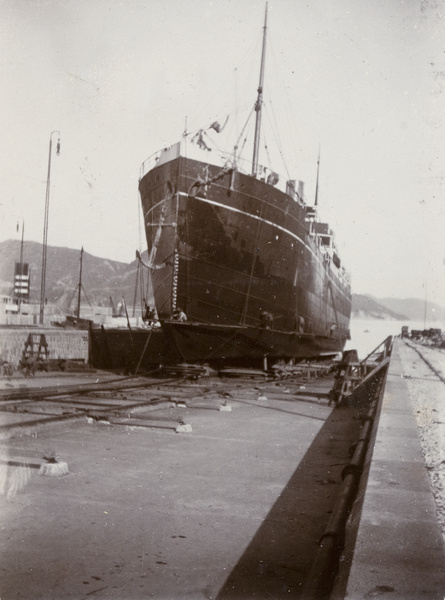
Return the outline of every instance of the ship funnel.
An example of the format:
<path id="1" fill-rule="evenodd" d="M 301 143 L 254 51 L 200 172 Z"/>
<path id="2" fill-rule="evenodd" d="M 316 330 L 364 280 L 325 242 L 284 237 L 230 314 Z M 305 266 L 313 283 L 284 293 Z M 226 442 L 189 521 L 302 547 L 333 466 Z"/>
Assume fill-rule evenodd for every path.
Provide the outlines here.
<path id="1" fill-rule="evenodd" d="M 300 199 L 300 200 L 304 201 L 304 182 L 300 180 L 298 183 L 298 196 Z"/>
<path id="2" fill-rule="evenodd" d="M 295 199 L 296 185 L 296 181 L 294 180 L 288 180 L 286 183 L 286 194 Z"/>

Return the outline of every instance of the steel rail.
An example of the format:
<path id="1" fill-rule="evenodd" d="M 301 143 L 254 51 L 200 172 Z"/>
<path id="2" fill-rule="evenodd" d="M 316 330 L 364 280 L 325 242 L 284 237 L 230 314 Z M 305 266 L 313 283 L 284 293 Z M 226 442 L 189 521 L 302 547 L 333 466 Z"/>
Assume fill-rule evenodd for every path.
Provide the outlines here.
<path id="1" fill-rule="evenodd" d="M 104 384 L 87 384 L 67 385 L 56 388 L 52 386 L 37 389 L 33 388 L 24 388 L 12 391 L 8 390 L 0 390 L 0 402 L 3 401 L 27 399 L 39 399 L 56 397 L 102 391 L 113 391 L 123 389 L 135 389 L 149 387 L 159 385 L 159 380 L 153 381 L 147 381 L 139 383 L 127 380 L 119 384 L 118 380 L 112 383 L 108 382 L 104 382 Z M 179 382 L 178 378 L 161 381 L 164 383 Z"/>
<path id="2" fill-rule="evenodd" d="M 444 383 L 445 383 L 445 379 L 435 368 L 428 359 L 425 358 L 425 357 L 414 345 L 410 344 L 404 340 L 405 344 L 410 348 L 416 352 L 420 357 L 440 380 Z"/>

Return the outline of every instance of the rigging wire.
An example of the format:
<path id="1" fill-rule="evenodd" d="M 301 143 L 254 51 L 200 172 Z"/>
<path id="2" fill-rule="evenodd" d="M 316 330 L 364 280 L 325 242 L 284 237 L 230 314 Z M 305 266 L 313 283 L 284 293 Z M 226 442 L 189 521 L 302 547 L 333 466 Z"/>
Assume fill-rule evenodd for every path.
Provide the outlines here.
<path id="1" fill-rule="evenodd" d="M 267 106 L 265 106 L 265 110 L 266 118 L 270 120 L 271 126 L 271 130 L 276 143 L 278 152 L 280 156 L 288 179 L 290 178 L 290 174 L 284 156 L 283 145 L 279 136 L 279 132 L 277 126 L 273 126 Z M 270 161 L 270 156 L 269 159 Z"/>
<path id="2" fill-rule="evenodd" d="M 139 262 L 143 268 L 147 269 L 148 273 L 147 282 L 147 294 L 146 299 L 150 292 L 150 285 L 151 277 L 150 273 L 151 271 L 151 267 L 143 261 L 141 256 L 138 252 L 137 258 Z M 154 289 L 152 295 L 150 296 L 150 300 L 154 301 L 158 290 L 160 288 L 164 285 L 166 281 L 174 275 L 170 271 L 163 280 L 159 282 L 158 287 Z M 157 313 L 163 310 L 169 300 L 168 296 L 161 307 L 155 305 L 155 309 Z M 165 265 L 171 265 L 170 259 L 172 259 L 174 255 L 172 254 L 165 259 Z"/>
<path id="3" fill-rule="evenodd" d="M 239 106 L 238 105 L 238 71 L 237 67 L 235 67 L 234 72 L 234 93 L 235 107 Z M 238 113 L 235 113 L 235 131 L 238 131 L 238 118 L 237 120 Z M 236 147 L 235 149 L 235 155 L 236 153 Z"/>
<path id="4" fill-rule="evenodd" d="M 284 93 L 280 95 L 280 107 L 283 103 L 282 99 L 284 98 L 285 111 L 287 115 L 285 119 L 286 123 L 292 122 L 292 131 L 296 130 L 294 114 L 290 109 L 289 94 L 289 86 L 284 83 L 282 66 L 276 58 L 276 52 L 270 36 L 268 36 L 268 42 L 269 48 L 268 59 L 271 63 L 271 68 L 267 70 L 271 72 L 280 85 L 276 86 L 270 85 L 265 89 L 268 99 L 267 104 L 263 101 L 269 126 L 272 131 L 274 141 L 287 177 L 290 178 L 290 170 L 285 157 L 284 144 L 282 139 L 271 91 L 275 91 L 277 87 Z M 252 78 L 256 70 L 253 66 L 253 60 L 257 58 L 257 49 L 262 43 L 262 33 L 257 35 L 257 40 L 250 50 L 233 70 L 234 77 L 235 109 L 228 113 L 231 117 L 229 124 L 229 131 L 238 131 L 238 118 L 247 105 L 239 107 L 238 103 L 240 67 L 250 63 L 249 74 Z M 255 108 L 252 107 L 244 126 L 237 139 L 235 147 L 235 154 L 243 161 L 242 155 L 248 140 L 248 135 L 243 139 L 250 125 L 250 120 Z M 290 134 L 285 140 L 290 142 L 291 161 L 296 160 L 298 153 L 295 143 L 296 137 Z M 228 144 L 218 143 L 206 132 L 213 148 L 220 152 L 228 151 Z M 212 102 L 216 94 L 220 95 L 221 87 L 226 93 L 226 86 L 224 82 L 211 97 L 197 116 L 200 117 Z M 270 152 L 272 148 L 267 148 L 267 156 L 270 164 L 272 164 Z M 203 132 L 207 128 L 201 128 L 196 131 Z M 263 143 L 266 136 L 263 134 Z"/>
<path id="5" fill-rule="evenodd" d="M 144 271 L 142 267 L 140 270 L 140 291 L 141 303 L 141 307 L 143 307 L 143 302 L 144 298 L 147 299 L 147 295 L 146 293 L 144 294 L 145 289 L 144 278 Z"/>
<path id="6" fill-rule="evenodd" d="M 134 292 L 133 303 L 133 308 L 132 315 L 133 319 L 135 317 L 135 313 L 137 296 L 139 279 L 140 267 L 139 263 L 138 262 L 136 273 L 136 279 Z"/>
<path id="7" fill-rule="evenodd" d="M 280 103 L 280 110 L 284 105 L 284 118 L 283 122 L 290 123 L 288 130 L 295 134 L 299 131 L 295 119 L 295 110 L 292 109 L 290 101 L 289 85 L 286 85 L 281 62 L 277 58 L 273 41 L 270 35 L 269 42 L 269 54 L 271 62 L 271 70 L 276 78 L 277 82 L 277 86 L 270 86 L 270 90 L 279 91 Z M 289 136 L 290 148 L 293 155 L 293 160 L 297 160 L 298 152 L 295 142 L 298 138 L 298 135 L 291 135 Z M 274 107 L 274 103 L 269 92 L 268 96 L 271 100 L 272 107 Z"/>
<path id="8" fill-rule="evenodd" d="M 141 221 L 142 209 L 141 199 L 140 194 L 138 189 L 137 198 L 137 203 L 138 225 L 138 248 L 141 253 L 142 241 L 142 225 Z"/>
<path id="9" fill-rule="evenodd" d="M 238 156 L 242 161 L 242 153 L 245 147 L 248 138 L 247 134 L 244 138 L 244 140 L 242 145 L 240 148 L 240 142 L 247 129 L 251 127 L 252 121 L 251 123 L 252 116 L 254 112 L 255 106 L 252 106 L 251 112 L 250 113 L 240 134 L 236 142 L 236 148 L 239 148 Z"/>
<path id="10" fill-rule="evenodd" d="M 192 124 L 192 129 L 195 128 L 194 123 L 202 123 L 203 119 L 203 115 L 207 113 L 209 106 L 215 106 L 215 99 L 219 100 L 223 98 L 227 97 L 227 82 L 232 78 L 228 75 L 233 72 L 233 67 L 232 67 L 223 74 L 218 73 L 221 83 L 216 90 L 215 88 L 215 92 L 207 97 L 207 102 L 203 105 L 201 109 L 190 121 Z M 237 64 L 238 73 L 245 64 L 246 68 L 245 70 L 247 74 L 242 80 L 248 80 L 253 77 L 253 73 L 256 72 L 252 65 L 253 65 L 253 60 L 257 58 L 257 51 L 261 44 L 261 35 L 258 35 L 255 43 L 249 48 L 244 57 Z M 252 85 L 250 89 L 255 89 Z M 227 111 L 222 111 L 226 114 L 227 114 Z M 229 111 L 230 114 L 235 111 Z M 234 109 L 237 110 L 237 105 Z"/>
<path id="11" fill-rule="evenodd" d="M 268 86 L 266 92 L 268 99 L 267 105 L 263 99 L 263 105 L 275 145 L 280 156 L 281 161 L 288 178 L 290 178 L 290 171 L 287 163 L 284 157 L 285 156 L 283 140 L 281 138 L 280 131 L 273 101 L 272 102 L 270 91 L 275 86 Z M 246 147 L 249 137 L 250 123 L 255 107 L 250 104 L 252 108 L 236 141 L 235 150 L 236 157 L 242 161 L 248 159 L 243 159 L 242 154 Z M 235 110 L 229 113 L 232 118 L 229 121 L 229 127 L 230 131 L 238 131 L 238 118 L 247 105 L 241 107 L 237 106 L 238 102 L 238 83 L 239 67 L 234 68 L 234 82 L 235 100 L 236 106 Z M 279 81 L 280 87 L 284 92 L 283 96 L 286 101 L 286 108 L 289 109 L 289 99 L 288 88 L 284 84 L 282 76 L 282 69 L 280 69 L 275 57 L 275 51 L 269 35 L 268 41 L 273 60 L 273 66 L 271 70 Z M 202 128 L 196 132 L 204 132 L 214 148 L 219 152 L 223 152 L 228 150 L 228 145 L 223 143 L 216 143 L 213 137 L 209 136 L 206 130 Z M 240 64 L 245 64 L 255 48 L 262 42 L 262 35 L 259 35 L 257 42 L 249 54 Z M 289 136 L 292 148 L 292 153 L 296 158 L 297 154 L 295 144 L 295 136 Z M 264 146 L 265 136 L 263 132 L 263 145 L 266 149 L 267 157 L 270 165 L 272 165 L 272 161 L 270 152 L 271 148 Z M 294 119 L 286 118 L 286 123 Z M 205 105 L 205 109 L 208 106 L 209 102 Z M 286 111 L 291 115 L 291 111 Z M 280 168 L 276 170 L 280 173 Z"/>
<path id="12" fill-rule="evenodd" d="M 219 134 L 219 139 L 222 139 L 223 148 L 219 147 L 213 138 L 209 134 L 210 130 L 214 129 L 215 117 L 210 124 L 202 126 L 198 129 L 185 132 L 183 136 L 185 138 L 190 138 L 193 143 L 195 137 L 205 134 L 212 144 L 212 148 L 214 148 L 221 152 L 228 152 L 228 148 L 232 147 L 229 140 L 233 140 L 238 135 L 238 125 L 237 127 L 238 118 L 246 109 L 252 107 L 250 102 L 236 108 L 237 109 L 218 117 L 220 120 L 224 120 L 224 125 Z M 225 130 L 224 134 L 221 132 Z"/>
<path id="13" fill-rule="evenodd" d="M 264 148 L 266 152 L 267 159 L 269 167 L 270 168 L 272 168 L 272 160 L 269 151 L 268 143 L 267 142 L 266 136 L 264 133 Z M 264 167 L 263 165 L 263 169 L 264 171 Z"/>
<path id="14" fill-rule="evenodd" d="M 78 284 L 72 293 L 67 304 L 69 310 L 72 311 L 71 304 L 73 300 L 75 295 L 78 291 L 79 286 Z M 82 290 L 87 301 L 90 307 L 93 307 L 92 303 L 87 295 L 83 285 L 81 285 L 81 290 Z"/>
<path id="15" fill-rule="evenodd" d="M 145 309 L 144 302 L 144 299 L 147 304 L 151 303 L 151 298 L 148 298 L 148 277 L 147 280 L 147 286 L 145 286 L 144 279 L 144 270 L 142 265 L 141 264 L 140 273 L 140 292 L 141 308 L 144 314 Z"/>

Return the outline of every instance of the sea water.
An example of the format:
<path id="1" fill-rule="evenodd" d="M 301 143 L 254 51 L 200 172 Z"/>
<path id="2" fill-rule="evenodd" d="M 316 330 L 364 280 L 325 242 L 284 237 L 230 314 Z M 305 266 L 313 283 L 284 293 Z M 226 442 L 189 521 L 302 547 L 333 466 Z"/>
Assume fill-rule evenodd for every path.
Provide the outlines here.
<path id="1" fill-rule="evenodd" d="M 432 328 L 438 328 L 445 332 L 445 324 L 437 322 L 427 322 L 427 323 L 415 321 L 402 321 L 378 319 L 374 320 L 370 319 L 351 319 L 350 325 L 351 339 L 346 342 L 345 350 L 356 349 L 359 357 L 362 360 L 375 349 L 389 336 L 397 336 L 401 334 L 401 328 L 405 325 L 409 327 L 409 331 L 416 330 L 422 330 Z"/>

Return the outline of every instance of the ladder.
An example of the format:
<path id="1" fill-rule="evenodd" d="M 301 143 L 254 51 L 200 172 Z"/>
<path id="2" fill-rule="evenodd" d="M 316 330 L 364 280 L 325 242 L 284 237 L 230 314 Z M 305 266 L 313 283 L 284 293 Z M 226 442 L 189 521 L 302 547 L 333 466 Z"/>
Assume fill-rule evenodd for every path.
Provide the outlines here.
<path id="1" fill-rule="evenodd" d="M 23 353 L 22 357 L 23 359 L 34 358 L 37 360 L 48 360 L 49 356 L 48 344 L 46 340 L 45 334 L 38 334 L 30 333 L 28 336 Z"/>
<path id="2" fill-rule="evenodd" d="M 351 394 L 354 389 L 359 385 L 363 378 L 361 374 L 361 365 L 356 350 L 349 350 L 343 352 L 341 361 L 340 361 L 335 378 L 334 386 L 330 393 L 329 405 L 334 403 L 336 407 L 339 406 L 343 399 Z"/>

